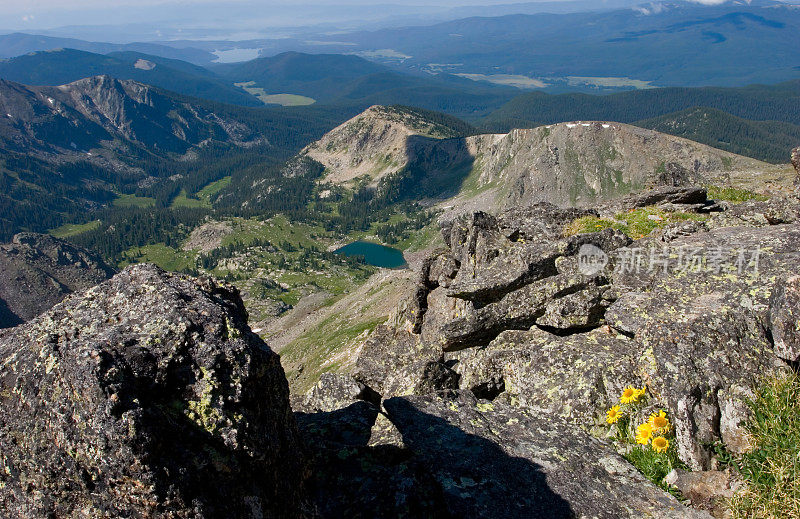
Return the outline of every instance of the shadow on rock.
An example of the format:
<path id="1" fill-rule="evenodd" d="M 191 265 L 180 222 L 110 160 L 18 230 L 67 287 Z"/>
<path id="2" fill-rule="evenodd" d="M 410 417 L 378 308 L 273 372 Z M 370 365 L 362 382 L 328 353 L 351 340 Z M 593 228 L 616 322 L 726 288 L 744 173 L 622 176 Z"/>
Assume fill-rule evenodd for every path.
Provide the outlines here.
<path id="1" fill-rule="evenodd" d="M 332 412 L 294 413 L 314 466 L 311 487 L 321 517 L 369 517 L 504 518 L 517 516 L 529 518 L 571 518 L 575 516 L 567 502 L 549 488 L 541 468 L 529 460 L 508 455 L 496 444 L 485 438 L 467 433 L 442 418 L 420 411 L 413 402 L 400 398 L 384 402 L 392 422 L 373 405 L 362 401 Z"/>
<path id="2" fill-rule="evenodd" d="M 426 468 L 439 485 L 450 515 L 457 517 L 503 518 L 514 517 L 559 519 L 576 517 L 569 503 L 550 488 L 541 467 L 530 460 L 509 455 L 497 444 L 483 437 L 468 433 L 444 419 L 421 411 L 415 403 L 403 398 L 393 398 L 385 402 L 386 409 L 400 433 L 407 448 L 414 453 L 415 460 Z"/>

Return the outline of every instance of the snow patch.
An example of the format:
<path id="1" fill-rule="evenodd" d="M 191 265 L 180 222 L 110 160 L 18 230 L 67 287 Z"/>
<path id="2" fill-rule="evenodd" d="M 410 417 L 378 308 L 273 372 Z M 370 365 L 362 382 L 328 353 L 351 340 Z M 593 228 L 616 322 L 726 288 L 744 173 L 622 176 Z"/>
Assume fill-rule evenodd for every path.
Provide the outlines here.
<path id="1" fill-rule="evenodd" d="M 602 127 L 606 129 L 610 128 L 611 125 L 609 124 L 603 124 Z"/>

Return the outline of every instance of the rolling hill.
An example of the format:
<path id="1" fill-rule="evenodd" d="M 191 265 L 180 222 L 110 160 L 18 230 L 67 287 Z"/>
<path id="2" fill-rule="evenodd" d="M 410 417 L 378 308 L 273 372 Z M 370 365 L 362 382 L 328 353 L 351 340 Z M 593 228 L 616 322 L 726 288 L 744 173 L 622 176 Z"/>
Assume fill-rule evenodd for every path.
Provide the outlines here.
<path id="1" fill-rule="evenodd" d="M 376 104 L 388 105 L 395 104 L 409 105 L 431 110 L 442 111 L 462 118 L 473 119 L 487 114 L 519 93 L 516 89 L 481 84 L 453 76 L 445 75 L 433 76 L 427 75 L 419 76 L 398 71 L 356 56 L 336 54 L 309 54 L 290 52 L 275 56 L 256 59 L 245 63 L 212 67 L 219 75 L 237 83 L 251 83 L 251 87 L 262 89 L 265 94 L 293 94 L 309 97 L 319 103 L 354 108 L 359 111 Z"/>
<path id="2" fill-rule="evenodd" d="M 787 157 L 786 150 L 793 149 L 800 141 L 800 125 L 779 121 L 753 121 L 734 116 L 722 111 L 710 108 L 697 107 L 651 119 L 635 122 L 638 126 L 682 137 L 741 155 L 759 158 L 768 162 L 779 164 L 786 163 Z"/>

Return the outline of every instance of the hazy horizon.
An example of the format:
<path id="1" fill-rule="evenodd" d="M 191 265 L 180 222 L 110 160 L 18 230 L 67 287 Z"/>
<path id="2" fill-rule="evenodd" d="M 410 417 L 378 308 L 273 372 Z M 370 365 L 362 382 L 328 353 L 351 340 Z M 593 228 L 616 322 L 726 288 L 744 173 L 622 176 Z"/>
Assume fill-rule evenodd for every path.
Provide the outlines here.
<path id="1" fill-rule="evenodd" d="M 273 31 L 272 37 L 285 37 L 296 31 L 311 28 L 322 30 L 347 30 L 381 28 L 393 26 L 436 23 L 465 16 L 491 16 L 497 14 L 556 12 L 627 7 L 648 2 L 644 0 L 534 0 L 518 2 L 506 0 L 439 0 L 434 4 L 406 4 L 391 2 L 374 3 L 367 0 L 319 1 L 297 4 L 283 0 L 260 2 L 249 0 L 122 0 L 112 3 L 97 0 L 35 0 L 24 4 L 0 2 L 0 13 L 5 19 L 0 25 L 0 32 L 29 32 L 84 39 L 116 41 L 194 39 L 244 39 L 265 37 L 264 32 Z M 725 0 L 688 0 L 700 3 L 717 4 Z M 273 33 L 284 29 L 287 33 Z"/>

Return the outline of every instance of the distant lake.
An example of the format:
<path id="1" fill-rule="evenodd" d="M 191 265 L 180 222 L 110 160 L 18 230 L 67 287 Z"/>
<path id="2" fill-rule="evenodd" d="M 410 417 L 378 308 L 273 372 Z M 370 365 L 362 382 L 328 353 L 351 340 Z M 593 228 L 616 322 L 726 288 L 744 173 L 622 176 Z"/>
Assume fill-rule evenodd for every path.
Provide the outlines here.
<path id="1" fill-rule="evenodd" d="M 258 58 L 261 48 L 234 48 L 236 49 L 224 50 L 216 50 L 212 52 L 218 57 L 213 61 L 216 63 L 232 63 L 248 61 Z"/>
<path id="2" fill-rule="evenodd" d="M 367 263 L 371 265 L 386 268 L 398 268 L 407 265 L 401 250 L 373 243 L 362 241 L 356 241 L 334 251 L 335 253 L 347 256 L 364 256 Z"/>

